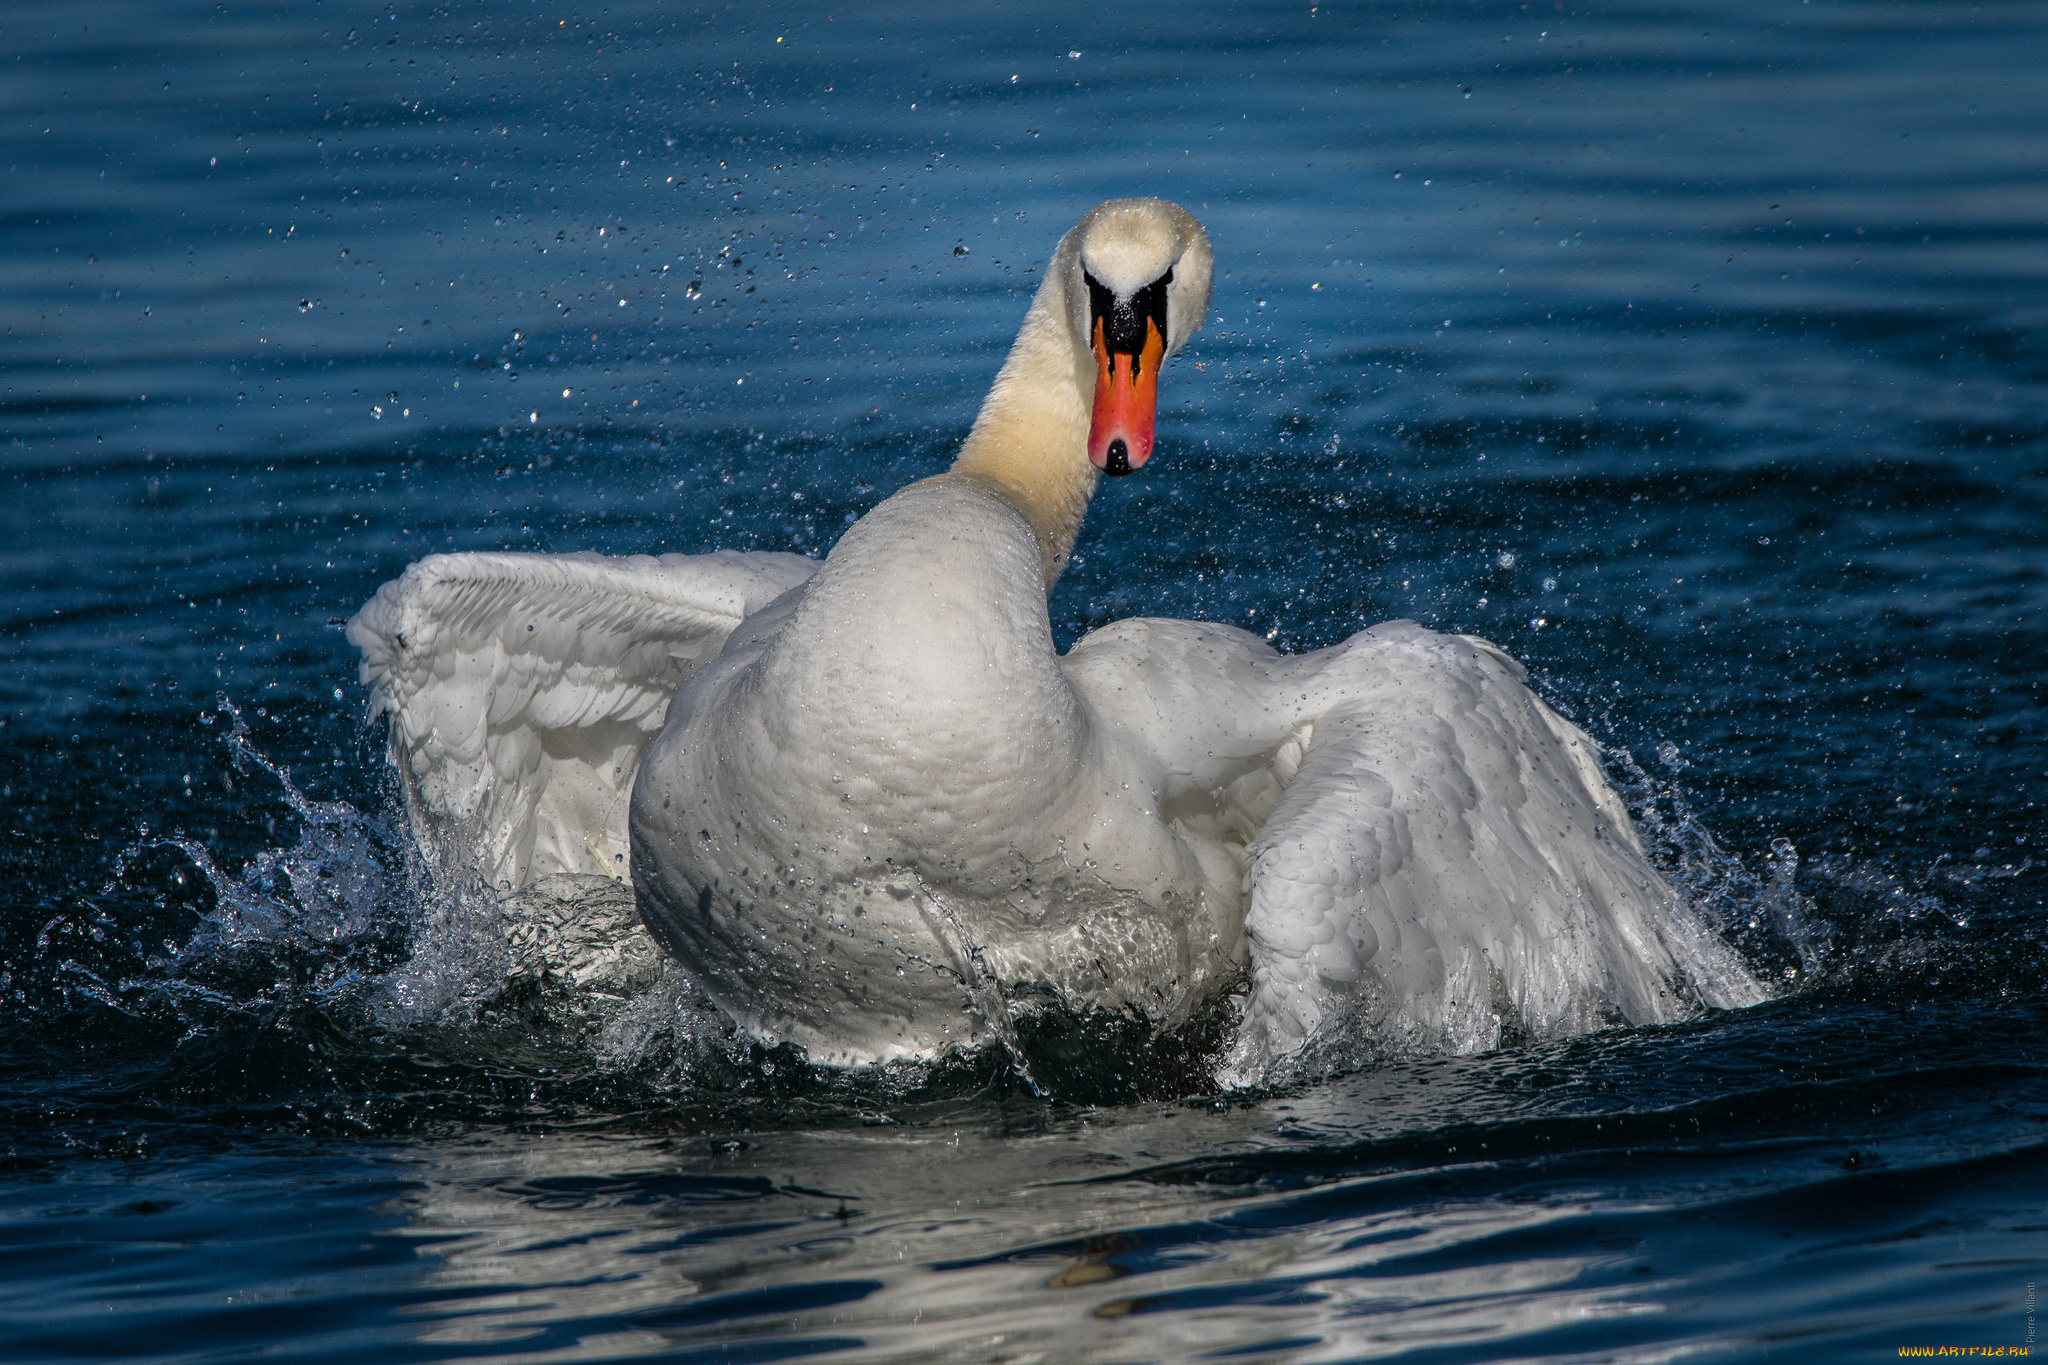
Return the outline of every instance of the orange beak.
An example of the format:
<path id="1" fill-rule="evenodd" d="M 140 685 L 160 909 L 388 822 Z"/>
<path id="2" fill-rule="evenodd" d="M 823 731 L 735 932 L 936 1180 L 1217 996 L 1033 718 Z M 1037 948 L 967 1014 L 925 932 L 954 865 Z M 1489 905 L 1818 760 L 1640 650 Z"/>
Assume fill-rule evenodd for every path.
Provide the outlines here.
<path id="1" fill-rule="evenodd" d="M 1153 448 L 1158 378 L 1165 351 L 1165 341 L 1158 324 L 1151 316 L 1144 319 L 1145 335 L 1141 350 L 1134 354 L 1110 349 L 1104 317 L 1096 316 L 1092 343 L 1098 366 L 1087 454 L 1095 465 L 1111 476 L 1124 476 L 1144 464 Z"/>

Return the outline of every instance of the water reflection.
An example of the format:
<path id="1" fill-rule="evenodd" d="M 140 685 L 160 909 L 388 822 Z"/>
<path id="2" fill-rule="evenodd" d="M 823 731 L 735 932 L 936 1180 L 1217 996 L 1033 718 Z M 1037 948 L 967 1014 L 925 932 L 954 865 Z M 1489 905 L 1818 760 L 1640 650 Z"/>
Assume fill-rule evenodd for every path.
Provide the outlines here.
<path id="1" fill-rule="evenodd" d="M 512 1344 L 566 1358 L 753 1343 L 773 1353 L 837 1349 L 866 1360 L 928 1355 L 1091 1360 L 1200 1357 L 1230 1350 L 1287 1352 L 1290 1359 L 1349 1359 L 1436 1344 L 1466 1358 L 1552 1354 L 1665 1340 L 1673 1329 L 1734 1345 L 1790 1315 L 1818 1324 L 1830 1309 L 1780 1299 L 1824 1255 L 1834 1276 L 1881 1273 L 1935 1199 L 1993 1239 L 1977 1258 L 2014 1253 L 2027 1234 L 1978 1222 L 2031 1180 L 2038 1157 L 1957 1161 L 1901 1123 L 1876 1140 L 1884 1169 L 1843 1157 L 1840 1143 L 1784 1124 L 1778 1136 L 1677 1111 L 1611 1115 L 1612 1146 L 1600 1145 L 1603 1117 L 1510 1094 L 1497 1061 L 1463 1058 L 1224 1111 L 1198 1106 L 1015 1116 L 1022 1124 L 752 1135 L 742 1142 L 516 1141 L 426 1151 L 400 1236 L 420 1241 L 435 1341 Z M 1316 1127 L 1363 1137 L 1336 1147 L 1302 1140 Z M 1516 1136 L 1507 1115 L 1518 1112 L 1551 1125 Z M 1748 1132 L 1728 1148 L 1716 1134 Z"/>

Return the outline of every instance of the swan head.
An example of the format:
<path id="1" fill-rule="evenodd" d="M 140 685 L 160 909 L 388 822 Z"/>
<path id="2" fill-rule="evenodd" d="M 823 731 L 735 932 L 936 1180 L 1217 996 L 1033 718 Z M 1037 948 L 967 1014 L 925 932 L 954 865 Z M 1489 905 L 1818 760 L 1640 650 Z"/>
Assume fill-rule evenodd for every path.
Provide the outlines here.
<path id="1" fill-rule="evenodd" d="M 1109 200 L 1090 211 L 1062 240 L 1055 254 L 1055 268 L 1064 282 L 1072 333 L 1093 354 L 1095 381 L 1087 454 L 1094 467 L 1112 476 L 1126 475 L 1146 462 L 1153 445 L 1159 371 L 1166 358 L 1178 351 L 1207 320 L 1213 280 L 1213 255 L 1207 233 L 1192 215 L 1173 203 L 1155 197 Z"/>

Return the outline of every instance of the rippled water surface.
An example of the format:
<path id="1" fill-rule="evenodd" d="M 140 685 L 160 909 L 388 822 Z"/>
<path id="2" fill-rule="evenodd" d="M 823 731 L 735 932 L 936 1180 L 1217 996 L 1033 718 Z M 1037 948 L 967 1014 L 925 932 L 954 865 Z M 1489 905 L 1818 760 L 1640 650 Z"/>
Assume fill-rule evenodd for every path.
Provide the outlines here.
<path id="1" fill-rule="evenodd" d="M 2025 1346 L 2048 1257 L 2048 1056 L 2042 1047 L 2048 635 L 2047 9 L 2028 3 L 1493 4 L 687 10 L 676 5 L 108 3 L 11 5 L 1 16 L 0 599 L 0 1355 L 10 1359 L 1341 1360 L 1895 1358 L 1902 1346 Z M 1203 218 L 1220 254 L 1215 317 L 1166 377 L 1155 462 L 1102 490 L 1051 608 L 1060 641 L 1133 613 L 1229 621 L 1305 649 L 1391 616 L 1488 636 L 1527 661 L 1543 695 L 1599 735 L 1659 857 L 1782 993 L 1756 1009 L 1477 1056 L 1409 1059 L 1271 1093 L 1217 1095 L 1143 1058 L 1074 1067 L 1039 1098 L 992 1057 L 916 1073 L 833 1075 L 731 1041 L 669 997 L 583 999 L 511 958 L 487 908 L 432 894 L 414 865 L 340 624 L 384 580 L 433 549 L 826 550 L 847 523 L 958 446 L 1058 235 L 1100 198 L 1165 194 Z"/>

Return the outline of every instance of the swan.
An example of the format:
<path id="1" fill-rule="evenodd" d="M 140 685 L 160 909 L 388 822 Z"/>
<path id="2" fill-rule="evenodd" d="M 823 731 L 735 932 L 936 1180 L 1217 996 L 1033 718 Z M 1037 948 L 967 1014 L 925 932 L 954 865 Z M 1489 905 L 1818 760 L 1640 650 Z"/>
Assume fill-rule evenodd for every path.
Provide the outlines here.
<path id="1" fill-rule="evenodd" d="M 1487 641 L 1389 621 L 1323 650 L 1288 657 L 1239 629 L 1197 621 L 1126 619 L 1055 652 L 1046 604 L 1099 478 L 1136 472 L 1151 456 L 1160 368 L 1206 322 L 1214 267 L 1208 234 L 1187 211 L 1160 199 L 1120 199 L 1097 206 L 1060 240 L 1009 355 L 951 469 L 902 488 L 850 526 L 823 561 L 764 552 L 623 557 L 484 553 L 432 555 L 384 586 L 348 625 L 421 843 L 444 871 L 479 873 L 505 897 L 570 895 L 580 879 L 631 889 L 647 932 L 745 1032 L 837 1067 L 923 1058 L 1001 1038 L 1018 1012 L 1049 1008 L 1135 1017 L 1168 1031 L 1234 992 L 1237 1023 L 1220 1074 L 1249 1081 L 1355 1030 L 1454 1052 L 1755 1002 L 1763 991 L 1651 865 L 1588 737 L 1526 688 L 1521 667 Z"/>

